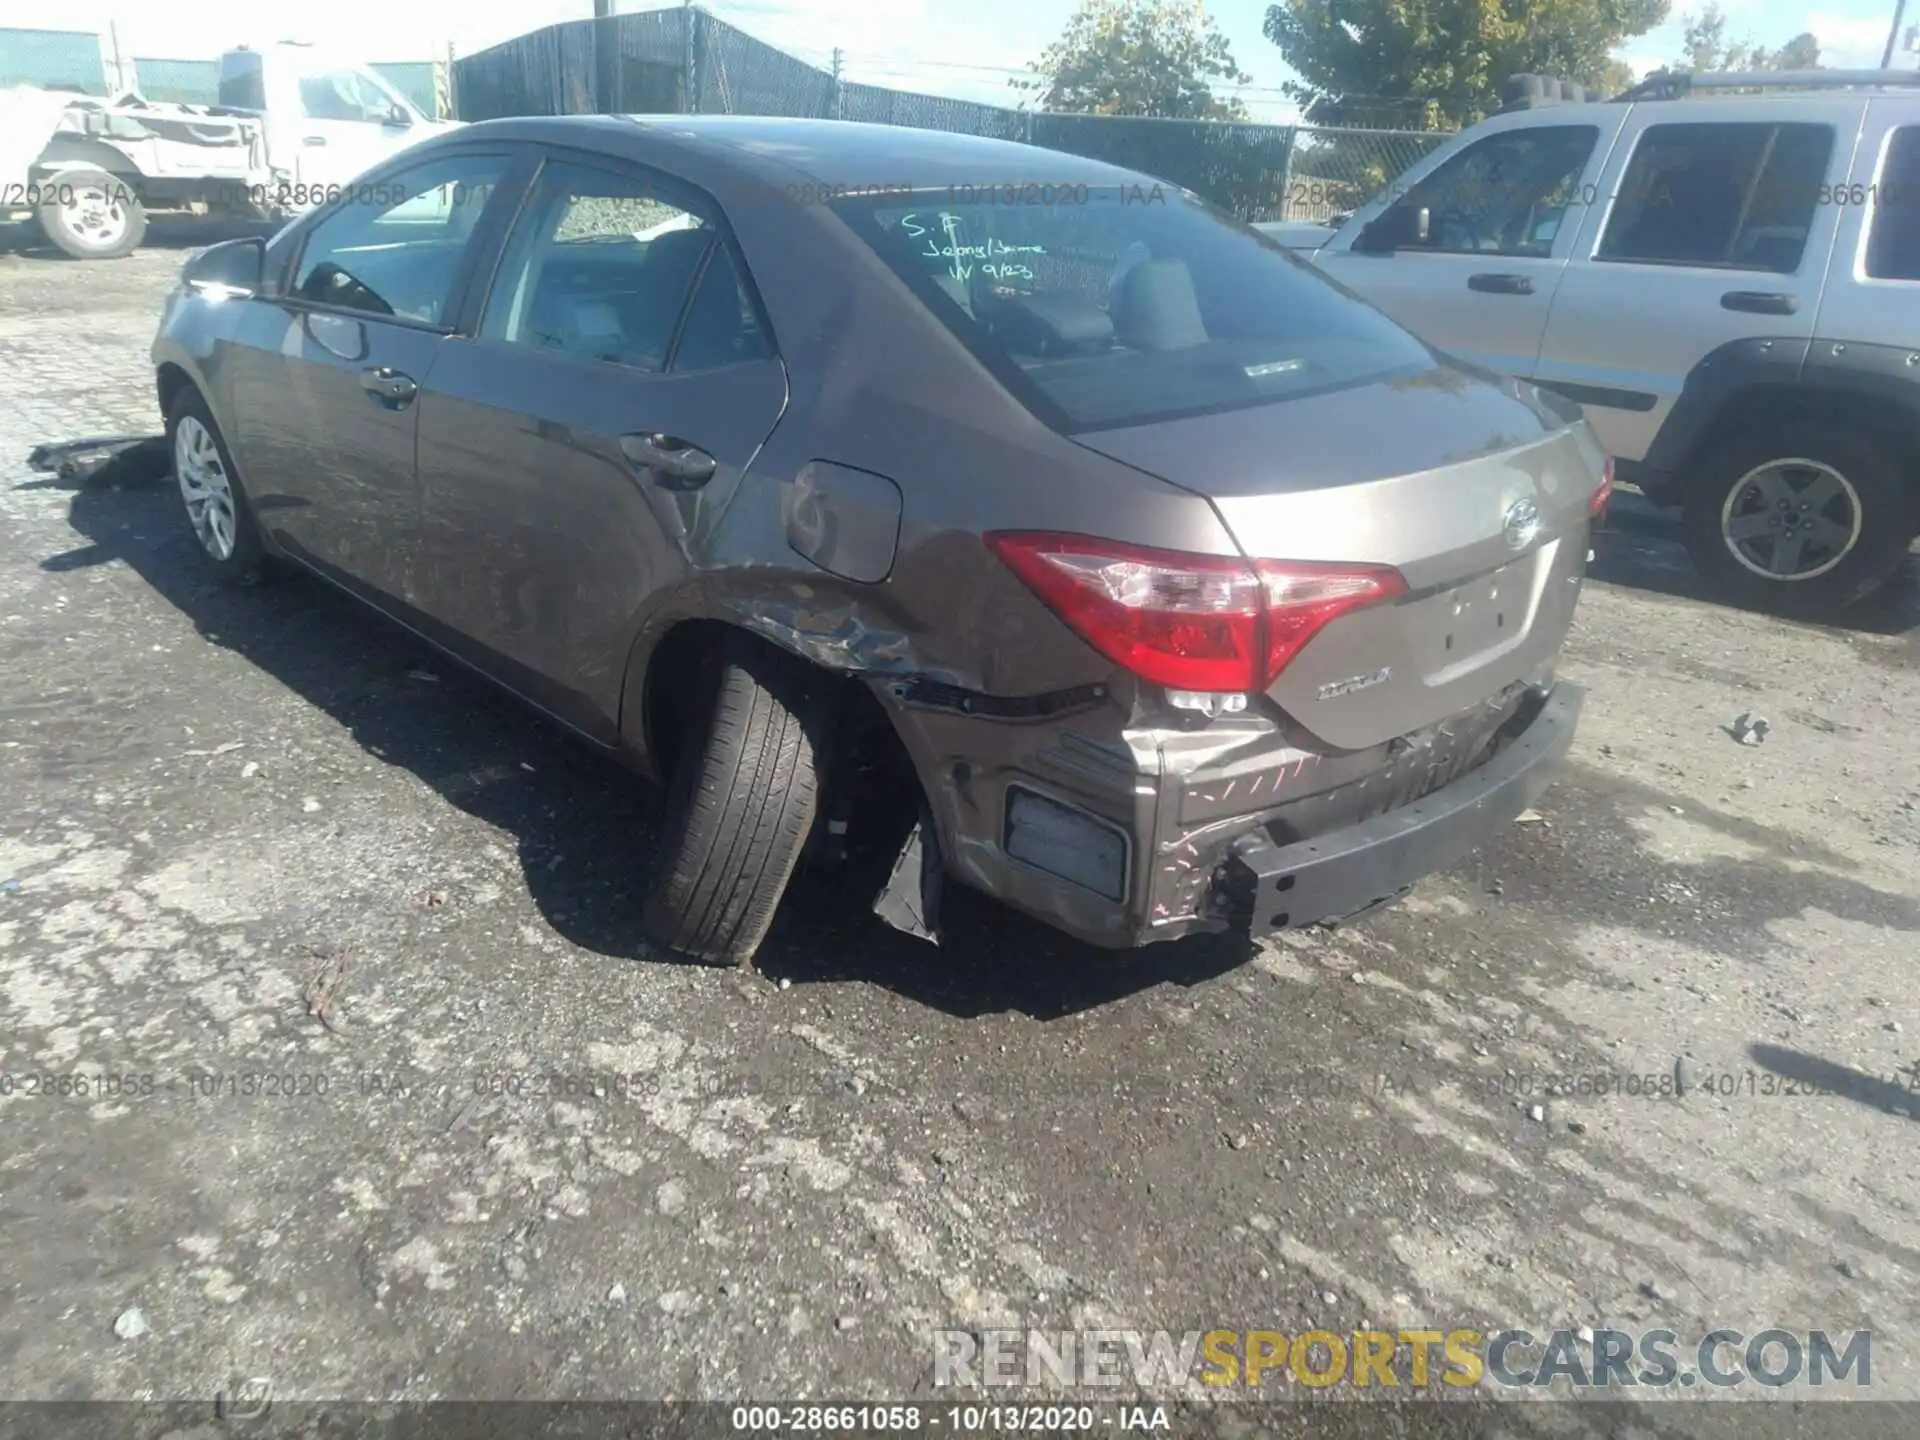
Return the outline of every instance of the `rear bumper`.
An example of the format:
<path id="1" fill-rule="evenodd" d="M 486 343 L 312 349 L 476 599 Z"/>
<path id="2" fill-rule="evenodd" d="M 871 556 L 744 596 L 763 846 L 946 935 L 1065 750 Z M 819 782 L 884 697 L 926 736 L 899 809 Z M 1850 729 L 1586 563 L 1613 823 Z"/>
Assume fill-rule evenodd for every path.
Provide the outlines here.
<path id="1" fill-rule="evenodd" d="M 1195 933 L 1247 928 L 1257 933 L 1349 916 L 1461 857 L 1513 819 L 1541 793 L 1570 745 L 1583 695 L 1577 687 L 1542 683 L 1515 687 L 1434 726 L 1362 752 L 1331 752 L 1300 747 L 1284 726 L 1253 717 L 1182 730 L 1130 724 L 1117 696 L 1062 716 L 998 719 L 909 703 L 891 686 L 882 690 L 920 774 L 938 832 L 939 861 L 951 877 L 1095 945 L 1122 949 Z M 1025 796 L 1051 803 L 1043 824 L 1018 834 Z M 1105 870 L 1086 861 L 1103 854 Z"/>
<path id="2" fill-rule="evenodd" d="M 1310 840 L 1278 846 L 1257 830 L 1234 844 L 1227 887 L 1244 907 L 1251 933 L 1257 934 L 1353 916 L 1403 892 L 1421 877 L 1457 861 L 1530 806 L 1546 787 L 1571 745 L 1584 693 L 1577 686 L 1556 685 L 1528 726 L 1479 767 L 1420 800 Z"/>

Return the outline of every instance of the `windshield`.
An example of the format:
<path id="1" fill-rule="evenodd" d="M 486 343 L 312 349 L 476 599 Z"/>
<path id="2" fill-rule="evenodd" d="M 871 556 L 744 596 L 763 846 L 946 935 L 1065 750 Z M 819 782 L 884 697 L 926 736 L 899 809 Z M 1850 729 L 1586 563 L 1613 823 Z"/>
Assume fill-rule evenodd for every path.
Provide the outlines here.
<path id="1" fill-rule="evenodd" d="M 1280 401 L 1434 368 L 1432 355 L 1408 333 L 1266 238 L 1168 187 L 1066 185 L 952 188 L 836 201 L 836 208 L 923 300 L 1045 422 L 1068 431 L 1115 427 Z"/>

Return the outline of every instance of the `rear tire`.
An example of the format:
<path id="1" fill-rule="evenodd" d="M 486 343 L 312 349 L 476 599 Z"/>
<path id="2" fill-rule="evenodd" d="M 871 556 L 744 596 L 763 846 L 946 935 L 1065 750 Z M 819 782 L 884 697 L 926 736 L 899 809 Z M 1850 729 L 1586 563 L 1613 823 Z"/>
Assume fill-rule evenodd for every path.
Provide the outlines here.
<path id="1" fill-rule="evenodd" d="M 747 965 L 766 935 L 814 823 L 818 805 L 819 676 L 803 662 L 740 634 L 724 644 L 710 705 L 675 766 L 666 843 L 643 923 L 650 941 L 705 963 Z"/>
<path id="2" fill-rule="evenodd" d="M 133 252 L 142 242 L 148 225 L 146 212 L 131 184 L 93 166 L 76 166 L 56 173 L 38 187 L 42 193 L 53 192 L 53 197 L 41 205 L 37 213 L 41 228 L 53 245 L 77 259 L 114 259 Z"/>
<path id="3" fill-rule="evenodd" d="M 1920 510 L 1898 459 L 1873 437 L 1829 424 L 1802 422 L 1761 426 L 1712 446 L 1697 474 L 1688 478 L 1683 498 L 1685 543 L 1695 563 L 1717 591 L 1745 604 L 1809 618 L 1831 617 L 1875 591 L 1900 570 L 1920 522 Z"/>

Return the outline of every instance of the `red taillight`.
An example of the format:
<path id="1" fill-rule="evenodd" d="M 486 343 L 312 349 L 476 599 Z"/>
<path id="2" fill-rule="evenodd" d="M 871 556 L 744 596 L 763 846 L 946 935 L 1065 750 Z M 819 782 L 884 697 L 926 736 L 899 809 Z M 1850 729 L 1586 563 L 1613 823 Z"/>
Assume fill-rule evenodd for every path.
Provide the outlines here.
<path id="1" fill-rule="evenodd" d="M 1407 586 L 1398 571 L 1389 567 L 1305 563 L 1262 560 L 1254 563 L 1264 583 L 1266 603 L 1267 656 L 1265 673 L 1257 688 L 1268 686 L 1319 631 L 1337 617 L 1352 610 L 1405 593 Z"/>
<path id="2" fill-rule="evenodd" d="M 1060 618 L 1103 654 L 1140 678 L 1172 689 L 1240 693 L 1264 689 L 1319 630 L 1338 615 L 1405 591 L 1403 578 L 1389 567 L 1267 561 L 1194 555 L 1069 534 L 1042 532 L 997 532 L 985 536 L 987 544 Z"/>
<path id="3" fill-rule="evenodd" d="M 1614 483 L 1614 458 L 1610 454 L 1604 458 L 1602 479 L 1589 498 L 1588 510 L 1590 518 L 1599 518 L 1605 510 L 1613 493 Z"/>

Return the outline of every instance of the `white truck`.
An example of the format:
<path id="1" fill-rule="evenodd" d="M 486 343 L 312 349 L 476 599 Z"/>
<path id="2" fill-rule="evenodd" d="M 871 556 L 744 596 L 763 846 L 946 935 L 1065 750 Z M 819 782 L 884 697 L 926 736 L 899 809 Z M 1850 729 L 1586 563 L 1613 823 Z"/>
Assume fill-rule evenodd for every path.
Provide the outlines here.
<path id="1" fill-rule="evenodd" d="M 380 159 L 455 124 L 431 120 L 372 69 L 302 44 L 284 42 L 228 51 L 219 60 L 217 105 L 153 103 L 134 93 L 103 99 L 28 87 L 0 89 L 0 218 L 34 218 L 53 245 L 80 259 L 124 256 L 142 243 L 150 212 L 171 211 L 277 219 L 321 204 Z"/>

